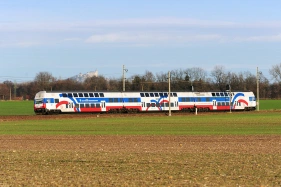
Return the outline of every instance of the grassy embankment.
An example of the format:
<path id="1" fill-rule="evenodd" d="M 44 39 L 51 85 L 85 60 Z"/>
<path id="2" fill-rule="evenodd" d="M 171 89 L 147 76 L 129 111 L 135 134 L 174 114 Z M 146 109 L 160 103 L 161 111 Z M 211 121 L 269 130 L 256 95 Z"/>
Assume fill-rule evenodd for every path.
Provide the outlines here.
<path id="1" fill-rule="evenodd" d="M 260 112 L 248 112 L 238 113 L 234 112 L 230 114 L 226 112 L 222 113 L 201 113 L 197 116 L 193 115 L 171 116 L 172 117 L 162 116 L 151 116 L 145 117 L 137 116 L 131 117 L 129 114 L 125 117 L 115 118 L 104 118 L 101 114 L 99 119 L 93 115 L 89 115 L 89 118 L 57 119 L 52 119 L 52 117 L 42 116 L 42 119 L 36 120 L 18 120 L 14 121 L 4 120 L 0 121 L 0 134 L 17 134 L 58 135 L 56 134 L 67 135 L 228 135 L 235 134 L 239 135 L 262 134 L 281 134 L 281 116 L 279 112 L 281 105 L 281 100 L 261 100 Z M 7 101 L 3 102 L 0 102 L 0 115 L 33 115 L 33 105 L 32 101 Z"/>

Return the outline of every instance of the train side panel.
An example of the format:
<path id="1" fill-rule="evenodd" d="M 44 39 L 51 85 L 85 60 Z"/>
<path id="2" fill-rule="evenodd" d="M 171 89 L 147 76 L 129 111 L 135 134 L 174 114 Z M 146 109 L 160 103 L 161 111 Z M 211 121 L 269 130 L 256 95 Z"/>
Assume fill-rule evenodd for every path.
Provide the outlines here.
<path id="1" fill-rule="evenodd" d="M 199 111 L 212 111 L 241 110 L 255 110 L 256 106 L 256 100 L 253 92 L 174 92 L 170 92 L 170 99 L 167 92 L 83 92 L 53 92 L 39 91 L 34 98 L 34 110 L 36 114 L 61 113 L 70 113 L 74 112 L 89 113 L 93 113 L 110 112 L 114 113 L 121 112 L 145 112 L 168 111 L 169 107 L 173 111 L 193 111 L 196 109 Z M 170 100 L 170 106 L 169 103 L 169 98 Z"/>

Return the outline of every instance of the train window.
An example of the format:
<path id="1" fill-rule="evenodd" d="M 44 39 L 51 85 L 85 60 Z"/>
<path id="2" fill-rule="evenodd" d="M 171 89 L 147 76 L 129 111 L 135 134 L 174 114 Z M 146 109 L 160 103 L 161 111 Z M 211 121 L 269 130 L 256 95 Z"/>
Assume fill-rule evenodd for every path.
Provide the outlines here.
<path id="1" fill-rule="evenodd" d="M 197 101 L 200 102 L 201 102 L 201 98 L 197 98 Z"/>
<path id="2" fill-rule="evenodd" d="M 75 104 L 75 108 L 79 108 L 79 104 Z"/>
<path id="3" fill-rule="evenodd" d="M 229 106 L 229 102 L 226 102 L 226 106 Z"/>
<path id="4" fill-rule="evenodd" d="M 214 93 L 212 93 L 213 98 L 215 96 L 217 95 Z"/>
<path id="5" fill-rule="evenodd" d="M 89 93 L 89 97 L 94 97 L 94 94 L 93 93 Z"/>
<path id="6" fill-rule="evenodd" d="M 160 107 L 160 103 L 156 103 L 156 107 Z"/>
<path id="7" fill-rule="evenodd" d="M 96 108 L 100 108 L 100 104 L 96 104 Z"/>
<path id="8" fill-rule="evenodd" d="M 150 97 L 154 97 L 154 93 L 150 93 Z"/>
<path id="9" fill-rule="evenodd" d="M 129 102 L 133 102 L 133 99 L 131 98 L 129 98 Z"/>
<path id="10" fill-rule="evenodd" d="M 164 97 L 163 93 L 159 93 L 160 97 Z"/>
<path id="11" fill-rule="evenodd" d="M 113 102 L 118 102 L 118 98 L 113 98 Z"/>
<path id="12" fill-rule="evenodd" d="M 145 97 L 144 93 L 140 93 L 141 98 L 142 97 Z"/>
<path id="13" fill-rule="evenodd" d="M 84 108 L 84 104 L 80 104 L 80 108 Z"/>
<path id="14" fill-rule="evenodd" d="M 154 93 L 155 97 L 159 97 L 159 93 Z"/>
<path id="15" fill-rule="evenodd" d="M 85 108 L 90 108 L 90 104 L 85 104 Z"/>
<path id="16" fill-rule="evenodd" d="M 67 97 L 67 94 L 66 93 L 62 93 L 62 97 Z"/>
<path id="17" fill-rule="evenodd" d="M 84 97 L 89 97 L 88 93 L 84 93 Z"/>
<path id="18" fill-rule="evenodd" d="M 77 93 L 73 93 L 74 98 L 75 97 L 78 97 L 78 94 Z"/>
<path id="19" fill-rule="evenodd" d="M 91 104 L 91 108 L 95 108 L 95 104 Z"/>
<path id="20" fill-rule="evenodd" d="M 169 103 L 165 103 L 165 107 L 169 107 Z"/>
<path id="21" fill-rule="evenodd" d="M 177 97 L 177 93 L 173 93 L 173 96 L 176 97 Z"/>
<path id="22" fill-rule="evenodd" d="M 138 102 L 138 98 L 134 98 L 134 102 Z"/>
<path id="23" fill-rule="evenodd" d="M 224 92 L 224 96 L 228 96 L 228 93 L 226 92 Z"/>
<path id="24" fill-rule="evenodd" d="M 99 97 L 99 94 L 98 93 L 94 93 L 95 97 Z"/>
<path id="25" fill-rule="evenodd" d="M 161 103 L 161 107 L 164 107 L 164 103 Z"/>
<path id="26" fill-rule="evenodd" d="M 220 96 L 224 96 L 224 92 L 223 94 L 221 91 Z"/>
<path id="27" fill-rule="evenodd" d="M 83 97 L 83 93 L 78 93 L 79 97 Z"/>
<path id="28" fill-rule="evenodd" d="M 225 102 L 222 102 L 222 106 L 225 106 Z"/>
<path id="29" fill-rule="evenodd" d="M 218 93 L 216 93 L 216 96 L 220 96 L 220 94 Z"/>
<path id="30" fill-rule="evenodd" d="M 151 104 L 150 103 L 146 103 L 147 107 L 150 107 Z"/>
<path id="31" fill-rule="evenodd" d="M 221 106 L 221 102 L 217 102 L 217 106 Z"/>
<path id="32" fill-rule="evenodd" d="M 55 99 L 55 103 L 59 103 L 59 99 Z"/>
<path id="33" fill-rule="evenodd" d="M 104 93 L 99 93 L 100 97 L 104 97 Z"/>
<path id="34" fill-rule="evenodd" d="M 145 93 L 145 96 L 148 97 L 149 97 L 149 93 Z"/>
<path id="35" fill-rule="evenodd" d="M 164 93 L 164 97 L 168 97 L 168 93 Z"/>
<path id="36" fill-rule="evenodd" d="M 109 102 L 112 103 L 113 102 L 113 98 L 109 98 Z"/>
<path id="37" fill-rule="evenodd" d="M 151 103 L 151 107 L 155 107 L 155 103 Z"/>
<path id="38" fill-rule="evenodd" d="M 211 100 L 208 96 L 206 99 L 206 102 L 210 102 Z"/>
<path id="39" fill-rule="evenodd" d="M 174 103 L 171 103 L 171 107 L 174 107 Z"/>
<path id="40" fill-rule="evenodd" d="M 68 97 L 72 97 L 72 93 L 68 93 L 67 95 Z"/>

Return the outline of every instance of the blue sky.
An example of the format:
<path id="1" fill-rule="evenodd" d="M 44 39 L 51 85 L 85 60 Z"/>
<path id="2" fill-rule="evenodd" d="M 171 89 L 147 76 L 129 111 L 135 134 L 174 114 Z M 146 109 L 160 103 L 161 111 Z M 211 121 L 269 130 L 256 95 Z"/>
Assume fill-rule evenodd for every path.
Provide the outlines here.
<path id="1" fill-rule="evenodd" d="M 174 70 L 199 67 L 209 72 L 216 66 L 223 66 L 227 71 L 236 72 L 250 71 L 255 74 L 257 66 L 266 77 L 270 79 L 268 71 L 272 66 L 281 63 L 281 1 L 247 0 L 228 1 L 222 0 L 202 0 L 198 1 L 186 0 L 143 0 L 139 1 L 121 0 L 106 0 L 102 1 L 84 0 L 79 1 L 69 0 L 54 1 L 20 0 L 6 1 L 2 0 L 0 6 L 0 82 L 7 80 L 22 82 L 33 80 L 37 73 L 46 71 L 58 78 L 67 78 L 78 74 L 97 70 L 99 74 L 111 78 L 118 78 L 122 76 L 122 68 L 123 64 L 128 70 L 126 77 L 138 74 L 143 75 L 146 70 L 155 73 L 164 73 Z"/>

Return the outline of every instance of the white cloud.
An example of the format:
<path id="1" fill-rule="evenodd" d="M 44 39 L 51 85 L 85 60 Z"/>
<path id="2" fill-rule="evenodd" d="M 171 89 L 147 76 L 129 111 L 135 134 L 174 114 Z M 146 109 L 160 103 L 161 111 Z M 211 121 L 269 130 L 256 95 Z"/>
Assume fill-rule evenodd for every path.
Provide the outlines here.
<path id="1" fill-rule="evenodd" d="M 0 42 L 0 46 L 1 48 L 12 47 L 17 47 L 24 48 L 36 46 L 40 45 L 41 44 L 37 42 L 25 41 L 21 41 L 19 42 L 9 42 L 11 43 L 4 42 Z"/>
<path id="2" fill-rule="evenodd" d="M 281 33 L 276 35 L 259 36 L 252 36 L 245 39 L 244 41 L 248 41 L 261 42 L 281 42 Z"/>
<path id="3" fill-rule="evenodd" d="M 281 21 L 263 22 L 246 23 L 242 22 L 222 21 L 218 20 L 205 20 L 186 18 L 176 18 L 164 17 L 162 18 L 157 18 L 135 19 L 126 19 L 106 20 L 102 20 L 71 22 L 46 22 L 42 23 L 34 22 L 28 22 L 24 23 L 20 22 L 6 22 L 0 24 L 0 32 L 11 31 L 44 31 L 48 32 L 53 31 L 57 32 L 60 31 L 80 31 L 100 29 L 104 29 L 109 27 L 118 28 L 135 28 L 141 27 L 145 28 L 166 27 L 175 27 L 175 29 L 179 27 L 200 28 L 237 28 L 241 29 L 246 28 L 261 28 L 266 29 L 277 28 L 281 28 Z"/>
<path id="4" fill-rule="evenodd" d="M 247 23 L 215 20 L 205 20 L 185 18 L 169 18 L 138 19 L 101 20 L 78 22 L 59 22 L 29 23 L 15 22 L 11 23 L 7 22 L 0 24 L 0 32 L 2 36 L 1 47 L 6 46 L 28 47 L 40 44 L 43 45 L 53 45 L 62 44 L 61 40 L 68 43 L 73 42 L 83 41 L 87 43 L 94 43 L 98 44 L 107 43 L 121 43 L 130 44 L 136 46 L 144 46 L 162 43 L 184 44 L 190 42 L 203 42 L 207 41 L 218 42 L 281 42 L 281 22 L 265 22 Z"/>
<path id="5" fill-rule="evenodd" d="M 72 37 L 74 38 L 65 38 L 64 41 L 81 41 L 83 39 L 76 37 Z"/>
<path id="6" fill-rule="evenodd" d="M 86 40 L 87 43 L 115 43 L 119 42 L 130 43 L 154 43 L 171 42 L 182 43 L 192 41 L 205 41 L 220 40 L 224 38 L 219 35 L 215 34 L 207 34 L 203 35 L 193 34 L 195 35 L 189 34 L 185 34 L 183 33 L 179 35 L 178 33 L 167 33 L 161 34 L 153 32 L 147 33 L 142 33 L 136 32 L 138 33 L 119 33 L 101 34 L 93 35 Z"/>

